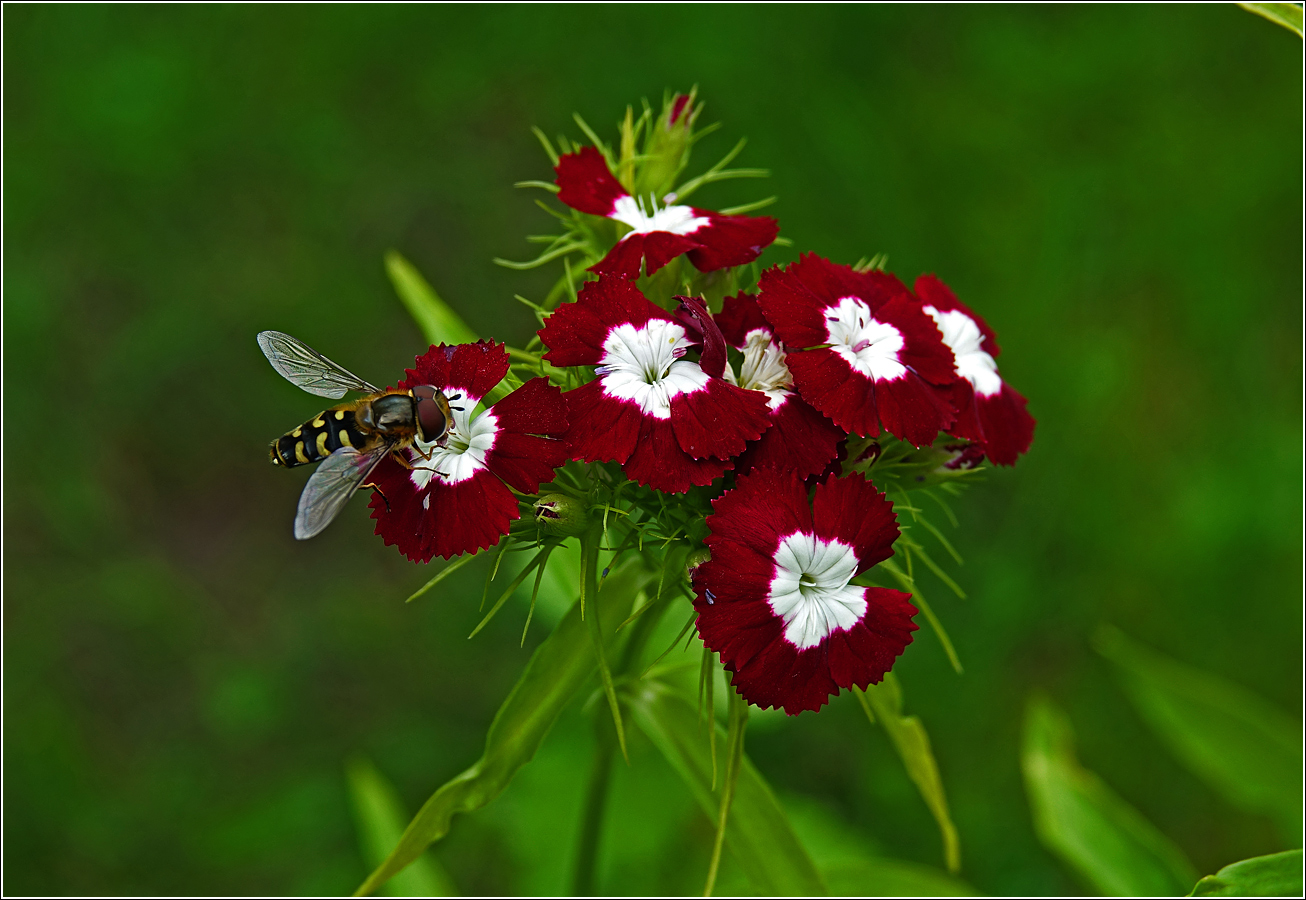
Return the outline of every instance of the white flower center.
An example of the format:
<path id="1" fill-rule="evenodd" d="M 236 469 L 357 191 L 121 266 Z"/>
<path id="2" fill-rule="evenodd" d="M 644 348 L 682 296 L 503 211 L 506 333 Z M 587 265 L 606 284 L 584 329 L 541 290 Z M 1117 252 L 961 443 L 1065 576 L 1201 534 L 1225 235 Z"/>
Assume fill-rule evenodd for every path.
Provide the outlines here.
<path id="1" fill-rule="evenodd" d="M 779 408 L 790 394 L 793 381 L 792 376 L 785 362 L 786 356 L 781 344 L 765 329 L 758 328 L 747 333 L 742 351 L 743 357 L 737 376 L 732 366 L 727 365 L 724 376 L 727 381 L 742 388 L 764 392 L 768 398 L 769 408 L 773 411 Z"/>
<path id="2" fill-rule="evenodd" d="M 983 335 L 977 324 L 971 317 L 960 311 L 941 312 L 932 306 L 925 306 L 924 311 L 933 318 L 942 334 L 944 342 L 954 353 L 956 374 L 967 379 L 978 394 L 988 397 L 1001 391 L 1002 381 L 997 372 L 997 365 L 992 356 L 981 348 Z"/>
<path id="3" fill-rule="evenodd" d="M 653 319 L 641 327 L 626 323 L 613 327 L 604 342 L 604 355 L 596 371 L 608 396 L 637 404 L 643 414 L 665 420 L 670 418 L 670 402 L 676 395 L 693 393 L 707 386 L 709 379 L 697 363 L 680 359 L 691 345 L 681 325 L 664 319 Z"/>
<path id="4" fill-rule="evenodd" d="M 849 629 L 866 614 L 865 589 L 848 584 L 857 571 L 858 560 L 852 547 L 837 540 L 826 541 L 801 531 L 781 539 L 774 556 L 774 572 L 767 600 L 771 608 L 785 623 L 784 638 L 801 651 L 817 645 L 834 632 Z"/>
<path id="5" fill-rule="evenodd" d="M 486 455 L 494 447 L 498 432 L 497 417 L 487 409 L 473 420 L 469 417 L 476 404 L 475 400 L 465 397 L 460 402 L 464 410 L 452 410 L 453 421 L 444 447 L 417 439 L 408 451 L 408 457 L 413 468 L 408 475 L 419 492 L 424 491 L 433 477 L 446 484 L 455 484 L 472 477 L 477 471 L 486 467 Z"/>
<path id="6" fill-rule="evenodd" d="M 875 381 L 889 381 L 901 378 L 906 374 L 906 367 L 898 360 L 898 353 L 904 346 L 904 340 L 898 329 L 891 325 L 876 320 L 865 302 L 854 297 L 843 297 L 824 311 L 830 348 L 847 361 L 855 371 Z"/>
<path id="7" fill-rule="evenodd" d="M 616 200 L 609 217 L 630 226 L 634 231 L 622 238 L 635 234 L 646 234 L 652 232 L 668 232 L 678 235 L 689 235 L 710 222 L 708 218 L 695 216 L 690 206 L 667 206 L 661 209 L 651 196 L 648 201 L 649 212 L 644 210 L 634 196 L 626 195 Z"/>

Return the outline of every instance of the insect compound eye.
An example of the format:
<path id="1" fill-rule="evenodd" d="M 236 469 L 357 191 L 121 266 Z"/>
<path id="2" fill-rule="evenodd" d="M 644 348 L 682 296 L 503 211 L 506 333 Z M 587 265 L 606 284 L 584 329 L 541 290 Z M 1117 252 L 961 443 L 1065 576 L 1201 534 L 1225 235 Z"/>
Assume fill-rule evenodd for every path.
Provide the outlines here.
<path id="1" fill-rule="evenodd" d="M 412 392 L 415 402 L 419 435 L 424 442 L 431 443 L 437 441 L 445 435 L 449 426 L 449 405 L 442 392 L 430 385 L 423 385 L 412 388 Z"/>

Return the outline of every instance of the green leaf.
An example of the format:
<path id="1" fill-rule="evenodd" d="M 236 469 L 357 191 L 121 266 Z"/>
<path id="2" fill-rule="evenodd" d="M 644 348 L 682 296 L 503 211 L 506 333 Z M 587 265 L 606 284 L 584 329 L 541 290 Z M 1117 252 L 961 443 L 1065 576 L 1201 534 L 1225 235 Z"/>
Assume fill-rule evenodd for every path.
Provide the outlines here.
<path id="1" fill-rule="evenodd" d="M 593 647 L 576 603 L 551 634 L 537 649 L 520 678 L 498 711 L 487 734 L 485 751 L 477 762 L 437 790 L 409 824 L 397 846 L 356 892 L 356 896 L 368 895 L 416 859 L 425 848 L 448 833 L 453 815 L 480 809 L 504 790 L 518 769 L 530 762 L 560 713 L 597 669 Z M 608 621 L 619 621 L 627 614 L 636 594 L 652 577 L 639 557 L 632 557 L 609 577 L 597 601 Z"/>
<path id="2" fill-rule="evenodd" d="M 364 861 L 370 868 L 379 865 L 399 841 L 408 816 L 396 791 L 368 759 L 360 756 L 352 759 L 347 768 L 349 791 Z M 457 896 L 457 890 L 441 865 L 430 854 L 422 854 L 408 868 L 394 876 L 382 889 L 388 896 Z"/>
<path id="3" fill-rule="evenodd" d="M 1303 851 L 1298 849 L 1275 854 L 1257 857 L 1231 864 L 1219 870 L 1216 874 L 1202 878 L 1188 896 L 1198 897 L 1211 896 L 1280 896 L 1301 897 L 1303 893 Z"/>
<path id="4" fill-rule="evenodd" d="M 950 817 L 944 788 L 926 730 L 917 716 L 902 716 L 902 692 L 896 676 L 890 671 L 879 685 L 870 685 L 864 692 L 854 687 L 853 692 L 872 722 L 883 726 L 902 760 L 910 778 L 916 786 L 940 828 L 946 866 L 950 872 L 958 872 L 960 865 L 960 848 L 957 830 Z"/>
<path id="5" fill-rule="evenodd" d="M 725 843 L 760 893 L 771 895 L 825 895 L 828 891 L 811 859 L 795 834 L 772 791 L 745 754 L 734 788 Z M 632 719 L 679 773 L 707 817 L 715 822 L 719 814 L 719 798 L 712 788 L 712 759 L 696 706 L 657 681 L 647 679 L 639 683 L 631 700 Z M 719 741 L 726 736 L 716 724 Z"/>
<path id="6" fill-rule="evenodd" d="M 1300 727 L 1264 699 L 1235 684 L 1166 657 L 1136 643 L 1116 629 L 1104 625 L 1093 640 L 1097 650 L 1114 664 L 1120 681 L 1137 710 L 1182 763 L 1236 806 L 1247 810 L 1274 815 L 1293 844 L 1301 838 L 1301 778 L 1302 744 Z"/>
<path id="7" fill-rule="evenodd" d="M 864 860 L 853 860 L 837 863 L 822 870 L 833 896 L 896 897 L 975 896 L 977 892 L 965 883 L 934 867 L 906 861 L 884 858 L 868 858 Z"/>
<path id="8" fill-rule="evenodd" d="M 454 344 L 475 342 L 480 339 L 452 308 L 441 299 L 413 265 L 394 249 L 385 254 L 386 271 L 400 298 L 430 344 Z"/>
<path id="9" fill-rule="evenodd" d="M 1095 774 L 1081 767 L 1074 756 L 1072 731 L 1068 719 L 1050 700 L 1034 695 L 1027 709 L 1023 740 L 1022 767 L 1036 830 L 1042 842 L 1100 892 L 1108 896 L 1179 895 L 1195 878 L 1195 872 L 1181 851 Z"/>
<path id="10" fill-rule="evenodd" d="M 1295 3 L 1238 3 L 1239 6 L 1248 11 L 1261 16 L 1296 33 L 1299 37 L 1303 36 L 1303 7 Z"/>

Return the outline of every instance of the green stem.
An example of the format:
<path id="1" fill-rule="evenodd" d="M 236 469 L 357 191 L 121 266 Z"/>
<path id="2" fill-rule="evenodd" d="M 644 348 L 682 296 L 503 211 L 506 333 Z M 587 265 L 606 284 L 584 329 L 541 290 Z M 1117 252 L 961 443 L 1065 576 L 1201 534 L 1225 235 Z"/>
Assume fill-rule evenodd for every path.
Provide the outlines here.
<path id="1" fill-rule="evenodd" d="M 571 892 L 572 896 L 596 896 L 595 886 L 599 844 L 611 777 L 615 746 L 612 729 L 600 722 L 596 724 L 596 744 L 593 765 L 587 786 L 578 841 L 576 863 Z"/>
<path id="2" fill-rule="evenodd" d="M 712 894 L 719 869 L 728 819 L 743 756 L 744 734 L 747 721 L 747 701 L 732 690 L 730 694 L 727 767 L 721 793 L 716 835 L 708 874 L 703 896 L 709 898 Z"/>
<path id="3" fill-rule="evenodd" d="M 628 758 L 621 712 L 611 672 L 606 659 L 598 607 L 597 560 L 603 532 L 601 522 L 595 521 L 584 535 L 581 542 L 581 584 L 580 613 L 589 633 L 597 661 L 603 687 L 611 712 L 623 758 Z"/>

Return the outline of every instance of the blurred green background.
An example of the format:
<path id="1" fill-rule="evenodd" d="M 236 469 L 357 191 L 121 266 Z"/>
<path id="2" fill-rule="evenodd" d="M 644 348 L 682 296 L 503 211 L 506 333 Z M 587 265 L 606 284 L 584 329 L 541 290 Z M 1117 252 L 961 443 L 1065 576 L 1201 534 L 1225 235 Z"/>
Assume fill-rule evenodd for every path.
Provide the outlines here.
<path id="1" fill-rule="evenodd" d="M 992 474 L 958 503 L 965 602 L 933 593 L 967 670 L 959 678 L 925 630 L 898 665 L 908 706 L 929 728 L 962 840 L 963 879 L 986 894 L 1074 894 L 1084 886 L 1036 841 L 1019 769 L 1020 729 L 1028 691 L 1044 689 L 1074 721 L 1081 759 L 1184 849 L 1201 873 L 1290 844 L 1269 818 L 1235 809 L 1178 763 L 1133 709 L 1088 639 L 1102 621 L 1175 658 L 1247 687 L 1296 718 L 1301 705 L 1302 40 L 1231 5 L 1131 7 L 7 7 L 4 11 L 4 887 L 8 893 L 342 893 L 366 874 L 347 796 L 345 760 L 362 752 L 394 783 L 409 810 L 478 755 L 488 721 L 564 602 L 559 593 L 518 648 L 525 605 L 511 606 L 470 643 L 485 564 L 479 560 L 414 605 L 402 600 L 429 576 L 374 538 L 361 500 L 314 542 L 295 543 L 289 530 L 302 477 L 267 465 L 265 443 L 318 408 L 269 369 L 252 339 L 261 328 L 289 330 L 371 380 L 393 381 L 423 345 L 383 274 L 382 252 L 397 247 L 481 333 L 521 343 L 532 322 L 512 293 L 539 298 L 554 274 L 497 269 L 490 257 L 527 258 L 550 220 L 512 182 L 552 176 L 529 126 L 576 135 L 573 110 L 607 134 L 627 104 L 697 83 L 720 130 L 699 146 L 697 172 L 747 134 L 743 165 L 770 167 L 771 180 L 710 186 L 695 202 L 719 208 L 774 193 L 787 247 L 762 258 L 783 263 L 805 248 L 847 263 L 882 250 L 903 278 L 936 271 L 1000 333 L 1003 374 L 1027 396 L 1040 428 L 1021 466 Z M 757 721 L 747 745 L 819 856 L 841 841 L 938 866 L 939 834 L 883 734 L 844 696 L 819 715 Z M 565 715 L 533 764 L 484 812 L 461 818 L 436 854 L 461 892 L 565 892 L 592 731 L 579 709 Z M 619 768 L 598 883 L 605 892 L 699 891 L 712 828 L 652 749 L 636 741 L 631 769 Z"/>

